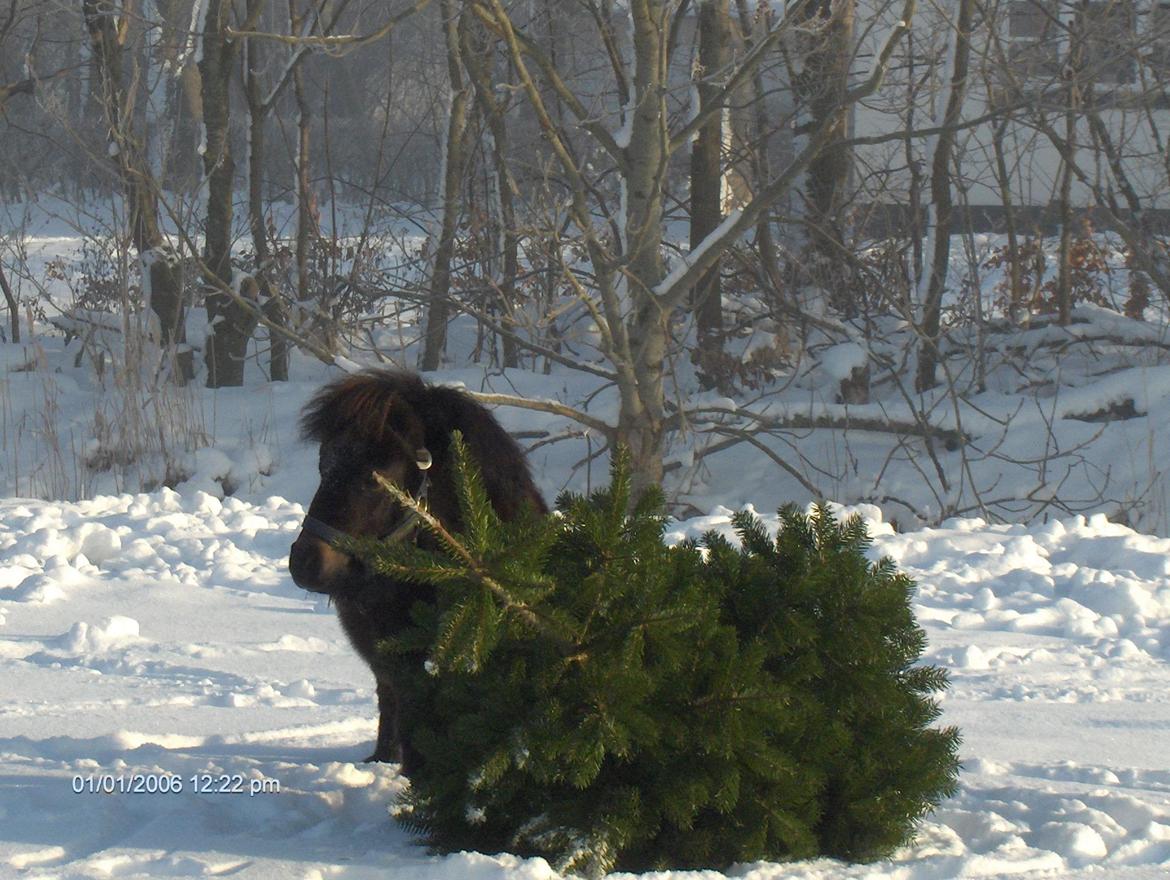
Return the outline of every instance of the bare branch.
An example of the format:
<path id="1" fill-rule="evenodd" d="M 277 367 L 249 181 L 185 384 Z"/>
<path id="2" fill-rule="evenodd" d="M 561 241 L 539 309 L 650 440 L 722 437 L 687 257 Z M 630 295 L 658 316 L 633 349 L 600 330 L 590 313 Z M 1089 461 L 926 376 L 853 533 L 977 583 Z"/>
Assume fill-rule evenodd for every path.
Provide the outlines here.
<path id="1" fill-rule="evenodd" d="M 619 147 L 610 131 L 598 120 L 590 115 L 585 107 L 564 81 L 554 64 L 532 39 L 522 32 L 514 29 L 509 22 L 505 30 L 500 17 L 507 14 L 498 9 L 488 10 L 477 2 L 473 7 L 473 11 L 490 28 L 506 40 L 514 39 L 525 55 L 533 59 L 556 94 L 578 121 L 582 128 L 591 134 L 620 166 L 626 165 L 625 151 Z"/>
<path id="2" fill-rule="evenodd" d="M 796 413 L 774 416 L 752 412 L 748 410 L 705 405 L 686 410 L 686 414 L 693 422 L 695 416 L 703 414 L 722 415 L 748 419 L 769 430 L 802 430 L 825 429 L 854 430 L 917 436 L 942 440 L 948 449 L 956 449 L 968 443 L 970 438 L 961 432 L 951 429 L 933 426 L 919 421 L 909 422 L 897 420 L 855 416 L 851 414 L 836 416 L 827 414 L 811 415 Z"/>
<path id="3" fill-rule="evenodd" d="M 554 414 L 570 419 L 600 433 L 608 439 L 616 437 L 616 429 L 600 419 L 555 400 L 533 399 L 512 395 L 490 392 L 478 392 L 467 390 L 466 393 L 482 403 L 494 405 L 501 405 Z"/>
<path id="4" fill-rule="evenodd" d="M 681 264 L 656 286 L 653 292 L 660 308 L 668 310 L 678 306 L 707 270 L 713 266 L 727 247 L 755 224 L 762 213 L 789 190 L 797 178 L 822 151 L 832 145 L 835 117 L 828 114 L 810 134 L 806 146 L 777 177 L 769 183 L 743 208 L 733 213 L 683 258 Z M 879 51 L 869 75 L 864 81 L 846 92 L 843 103 L 848 106 L 874 94 L 881 85 L 891 57 L 897 45 L 908 34 L 918 0 L 904 0 L 902 14 Z"/>
<path id="5" fill-rule="evenodd" d="M 731 97 L 751 76 L 766 54 L 779 40 L 785 31 L 782 21 L 750 49 L 716 93 L 711 96 L 710 102 L 689 121 L 687 125 L 672 136 L 669 143 L 668 152 L 672 153 L 688 143 L 693 135 L 699 131 L 712 114 L 722 112 Z M 801 4 L 794 4 L 785 17 L 794 15 L 795 7 L 809 1 L 803 0 Z M 707 74 L 710 79 L 717 75 L 719 71 L 711 71 Z"/>
<path id="6" fill-rule="evenodd" d="M 15 95 L 22 94 L 31 96 L 34 92 L 35 80 L 31 78 L 28 78 L 14 83 L 4 84 L 0 84 L 0 112 L 3 112 L 5 105 L 9 98 Z"/>
<path id="7" fill-rule="evenodd" d="M 491 593 L 505 611 L 515 613 L 531 626 L 563 648 L 573 647 L 572 640 L 567 637 L 551 622 L 526 603 L 516 601 L 512 595 L 486 571 L 483 563 L 422 504 L 395 484 L 388 480 L 375 470 L 371 473 L 379 485 L 393 497 L 396 502 L 407 508 L 426 525 L 463 564 L 468 573 Z"/>
<path id="8" fill-rule="evenodd" d="M 424 9 L 430 4 L 431 0 L 415 0 L 412 4 L 390 18 L 388 22 L 377 30 L 368 34 L 331 35 L 327 34 L 315 35 L 304 35 L 282 34 L 244 29 L 225 28 L 225 33 L 229 38 L 262 39 L 297 46 L 308 46 L 321 49 L 332 56 L 341 56 L 355 49 L 379 41 L 387 36 L 405 20 Z"/>

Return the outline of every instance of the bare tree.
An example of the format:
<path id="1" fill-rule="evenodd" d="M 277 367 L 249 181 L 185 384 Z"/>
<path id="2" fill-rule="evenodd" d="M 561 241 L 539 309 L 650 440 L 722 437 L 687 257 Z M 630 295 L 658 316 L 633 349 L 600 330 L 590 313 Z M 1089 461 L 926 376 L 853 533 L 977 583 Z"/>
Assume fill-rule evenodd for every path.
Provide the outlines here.
<path id="1" fill-rule="evenodd" d="M 275 293 L 272 275 L 272 259 L 264 200 L 265 169 L 264 165 L 267 140 L 267 121 L 278 92 L 276 88 L 266 94 L 264 83 L 265 51 L 262 39 L 246 39 L 242 56 L 244 71 L 244 94 L 248 110 L 248 217 L 254 257 L 254 274 L 259 292 L 270 318 L 276 323 L 283 324 L 285 319 L 281 298 Z M 283 337 L 275 333 L 270 343 L 270 375 L 275 382 L 288 379 L 288 347 Z M 249 0 L 247 16 L 252 18 L 259 0 Z"/>
<path id="2" fill-rule="evenodd" d="M 447 54 L 447 66 L 450 89 L 445 134 L 443 139 L 440 202 L 441 216 L 431 269 L 424 344 L 418 365 L 425 371 L 439 368 L 446 343 L 446 330 L 451 310 L 449 302 L 451 274 L 467 154 L 468 116 L 471 92 L 463 67 L 460 32 L 463 27 L 463 14 L 455 0 L 441 0 L 440 7 Z"/>
<path id="3" fill-rule="evenodd" d="M 805 143 L 783 170 L 770 178 L 745 205 L 722 221 L 667 272 L 662 251 L 670 158 L 723 108 L 793 21 L 782 23 L 732 67 L 705 107 L 683 124 L 673 122 L 667 103 L 671 34 L 679 7 L 661 0 L 635 0 L 629 4 L 630 42 L 628 62 L 618 53 L 610 53 L 629 88 L 623 127 L 616 131 L 602 124 L 500 0 L 478 0 L 472 10 L 506 43 L 521 86 L 565 182 L 571 217 L 588 260 L 588 278 L 567 262 L 562 265 L 565 279 L 591 314 L 620 399 L 618 418 L 607 434 L 630 449 L 637 488 L 661 482 L 666 434 L 681 418 L 667 402 L 667 362 L 674 348 L 670 321 L 679 310 L 687 308 L 691 290 L 743 233 L 755 226 L 768 207 L 790 190 L 799 176 L 842 139 L 841 115 L 848 106 L 878 89 L 894 46 L 905 34 L 915 10 L 914 0 L 905 3 L 894 29 L 879 49 L 871 74 L 837 94 L 834 109 L 820 114 L 808 129 Z M 582 129 L 590 136 L 599 164 L 603 155 L 618 176 L 624 210 L 612 219 L 618 234 L 611 238 L 594 222 L 594 201 L 600 189 L 592 158 L 583 161 L 574 134 Z M 551 107 L 536 75 L 546 82 L 557 104 Z"/>
<path id="4" fill-rule="evenodd" d="M 923 302 L 922 342 L 919 353 L 916 389 L 921 392 L 935 386 L 943 293 L 946 286 L 951 247 L 951 232 L 954 215 L 954 201 L 952 195 L 952 168 L 955 158 L 956 125 L 959 121 L 968 87 L 971 49 L 970 45 L 972 24 L 975 5 L 974 0 L 955 0 L 952 58 L 946 107 L 941 120 L 942 129 L 935 141 L 931 167 L 930 187 L 933 229 L 933 253 L 928 255 L 930 262 L 926 292 Z"/>
<path id="5" fill-rule="evenodd" d="M 10 313 L 10 325 L 12 337 L 11 341 L 17 343 L 21 342 L 19 308 L 19 304 L 5 273 L 2 263 L 0 263 L 0 289 L 3 293 Z"/>
<path id="6" fill-rule="evenodd" d="M 176 381 L 185 382 L 193 376 L 193 364 L 186 342 L 185 304 L 182 290 L 181 273 L 175 253 L 167 244 L 160 227 L 157 182 L 148 164 L 142 134 L 134 128 L 136 89 L 144 76 L 136 67 L 131 73 L 129 86 L 126 81 L 126 66 L 136 64 L 132 54 L 127 58 L 126 45 L 133 11 L 113 0 L 83 0 L 83 14 L 92 49 L 93 63 L 108 130 L 109 150 L 117 166 L 128 211 L 131 240 L 138 254 L 145 299 L 158 318 L 162 345 L 174 357 L 177 368 L 174 374 Z"/>
<path id="7" fill-rule="evenodd" d="M 724 112 L 722 107 L 711 113 L 709 105 L 718 93 L 718 81 L 731 63 L 729 0 L 701 0 L 698 10 L 698 51 L 695 74 L 699 104 L 698 111 L 707 117 L 694 140 L 691 151 L 690 186 L 690 247 L 696 248 L 723 220 L 723 183 Z M 715 388 L 723 371 L 720 361 L 723 348 L 723 317 L 720 263 L 716 262 L 695 286 L 692 297 L 698 332 L 696 356 L 699 366 L 700 381 L 705 388 Z"/>
<path id="8" fill-rule="evenodd" d="M 475 93 L 476 104 L 487 136 L 486 148 L 491 166 L 488 174 L 489 190 L 496 242 L 492 262 L 498 266 L 492 281 L 502 329 L 503 366 L 518 367 L 518 352 L 515 337 L 516 282 L 519 269 L 519 247 L 520 233 L 515 203 L 518 186 L 509 166 L 510 138 L 505 116 L 507 105 L 507 92 L 497 98 L 494 86 L 495 79 L 492 62 L 496 54 L 494 40 L 489 40 L 481 21 L 471 20 L 462 30 L 461 56 Z"/>
<path id="9" fill-rule="evenodd" d="M 203 160 L 207 189 L 204 260 L 207 276 L 205 299 L 209 329 L 204 353 L 208 388 L 243 385 L 246 349 L 256 324 L 255 312 L 244 307 L 223 289 L 233 284 L 233 270 L 231 257 L 234 180 L 235 167 L 230 133 L 232 74 L 240 42 L 228 36 L 232 4 L 229 0 L 208 0 L 201 37 L 202 56 L 199 62 L 204 130 Z M 246 22 L 243 30 L 250 30 L 255 22 Z M 258 3 L 252 11 L 257 16 L 260 8 Z"/>
<path id="10" fill-rule="evenodd" d="M 296 195 L 295 268 L 296 290 L 294 295 L 299 304 L 310 301 L 310 247 L 321 238 L 316 199 L 312 185 L 312 160 L 311 139 L 314 112 L 306 91 L 303 65 L 298 64 L 293 68 L 291 76 L 296 107 L 295 191 Z M 292 33 L 301 32 L 309 27 L 313 10 L 298 14 L 295 0 L 288 0 L 289 27 Z M 331 349 L 335 347 L 334 334 L 326 332 L 325 346 Z"/>
<path id="11" fill-rule="evenodd" d="M 795 25 L 803 39 L 798 39 L 795 50 L 800 55 L 791 64 L 799 114 L 796 127 L 802 134 L 818 127 L 827 127 L 834 141 L 843 141 L 849 131 L 849 103 L 846 98 L 853 57 L 855 0 L 805 0 L 794 8 Z M 806 258 L 813 281 L 823 287 L 838 310 L 848 318 L 857 318 L 861 310 L 855 283 L 841 255 L 845 252 L 844 207 L 848 198 L 852 165 L 850 148 L 842 144 L 833 144 L 819 151 L 806 170 L 802 194 L 808 216 L 807 222 L 809 245 Z"/>
<path id="12" fill-rule="evenodd" d="M 3 294 L 9 310 L 12 341 L 19 343 L 21 339 L 20 327 L 19 304 L 5 272 L 2 261 L 0 264 L 0 290 Z M 15 95 L 33 95 L 35 82 L 31 76 L 13 83 L 0 83 L 0 118 L 3 117 L 8 100 Z M 14 0 L 0 22 L 0 49 L 4 46 L 5 40 L 17 21 L 17 4 Z"/>

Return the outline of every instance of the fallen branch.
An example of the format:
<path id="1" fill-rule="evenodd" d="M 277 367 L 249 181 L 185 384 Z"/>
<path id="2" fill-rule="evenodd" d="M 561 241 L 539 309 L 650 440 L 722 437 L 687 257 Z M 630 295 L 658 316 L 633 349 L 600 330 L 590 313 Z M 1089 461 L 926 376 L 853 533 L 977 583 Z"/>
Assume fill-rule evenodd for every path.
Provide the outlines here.
<path id="1" fill-rule="evenodd" d="M 513 395 L 465 390 L 465 393 L 484 404 L 510 406 L 558 415 L 570 419 L 598 432 L 609 440 L 616 438 L 616 428 L 595 417 L 555 400 L 539 399 L 531 399 Z"/>
<path id="2" fill-rule="evenodd" d="M 962 431 L 913 422 L 844 416 L 792 414 L 776 417 L 763 415 L 746 410 L 712 406 L 703 406 L 685 412 L 693 422 L 696 415 L 705 414 L 724 415 L 750 419 L 766 430 L 810 430 L 819 429 L 854 430 L 914 436 L 942 440 L 947 451 L 953 451 L 970 442 L 970 438 Z"/>

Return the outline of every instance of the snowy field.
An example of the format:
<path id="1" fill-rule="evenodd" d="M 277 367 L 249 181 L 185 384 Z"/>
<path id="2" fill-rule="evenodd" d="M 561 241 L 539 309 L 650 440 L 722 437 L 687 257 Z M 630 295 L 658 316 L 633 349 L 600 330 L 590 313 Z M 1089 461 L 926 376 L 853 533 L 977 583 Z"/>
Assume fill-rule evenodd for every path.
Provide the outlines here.
<path id="1" fill-rule="evenodd" d="M 159 877 L 225 875 L 252 878 L 539 878 L 555 876 L 544 861 L 472 854 L 430 857 L 393 824 L 386 811 L 403 783 L 394 766 L 361 764 L 375 734 L 373 679 L 348 646 L 328 605 L 294 587 L 284 566 L 303 506 L 278 498 L 259 503 L 166 491 L 68 503 L 0 501 L 0 675 L 6 696 L 0 708 L 0 875 L 16 877 Z M 877 551 L 892 556 L 919 580 L 918 613 L 930 636 L 929 658 L 954 673 L 943 719 L 964 732 L 962 790 L 924 823 L 918 842 L 887 862 L 857 867 L 830 862 L 739 865 L 728 876 L 751 878 L 1163 877 L 1170 865 L 1170 540 L 1146 537 L 1098 517 L 1023 528 L 960 519 L 933 530 L 897 534 L 868 508 Z M 718 513 L 680 525 L 680 535 L 727 524 Z"/>
<path id="2" fill-rule="evenodd" d="M 544 861 L 474 854 L 430 856 L 393 823 L 387 812 L 403 782 L 393 766 L 361 764 L 376 734 L 373 677 L 352 651 L 325 601 L 295 588 L 285 558 L 316 484 L 315 451 L 297 440 L 296 412 L 316 387 L 339 374 L 303 358 L 293 359 L 291 383 L 267 383 L 259 359 L 249 361 L 246 387 L 215 392 L 126 383 L 117 371 L 120 336 L 103 331 L 67 343 L 49 323 L 69 294 L 54 261 L 68 270 L 79 239 L 70 225 L 51 220 L 27 231 L 28 276 L 15 281 L 45 309 L 22 345 L 0 345 L 0 878 L 218 877 L 422 880 L 554 877 Z M 929 636 L 927 659 L 952 671 L 942 720 L 963 731 L 961 791 L 925 821 L 917 842 L 887 862 L 856 867 L 828 861 L 734 866 L 726 875 L 740 878 L 930 880 L 957 877 L 1170 878 L 1170 542 L 1105 519 L 1122 517 L 1144 531 L 1170 535 L 1170 497 L 1162 464 L 1170 458 L 1170 324 L 1162 314 L 1141 323 L 1100 307 L 1084 307 L 1072 328 L 1025 327 L 994 341 L 982 390 L 917 402 L 934 424 L 971 436 L 965 450 L 936 449 L 938 468 L 891 433 L 806 430 L 763 441 L 825 496 L 842 499 L 889 498 L 882 508 L 862 504 L 879 553 L 890 555 L 919 582 L 916 610 Z M 750 505 L 762 512 L 811 497 L 805 485 L 744 443 L 696 463 L 692 449 L 720 437 L 690 432 L 667 452 L 679 515 L 713 512 L 676 523 L 678 537 L 727 526 L 729 509 Z M 795 369 L 793 381 L 766 399 L 691 398 L 726 415 L 747 402 L 769 417 L 913 419 L 908 402 L 879 379 L 873 404 L 845 409 L 832 396 L 857 347 L 822 345 Z M 542 412 L 501 409 L 500 421 L 526 438 L 539 486 L 549 500 L 564 487 L 583 492 L 605 480 L 606 463 L 581 464 L 601 441 L 578 433 L 554 445 L 543 439 L 571 426 Z M 463 367 L 432 377 L 471 388 L 560 400 L 612 421 L 617 398 L 583 374 Z M 1028 519 L 1028 526 L 965 518 L 924 530 L 920 523 L 984 503 L 1000 517 Z M 401 327 L 376 340 L 379 350 L 413 364 L 417 331 Z M 456 322 L 451 345 L 469 350 L 474 330 Z M 647 876 L 718 880 L 718 871 Z M 744 352 L 771 343 L 765 335 L 741 339 Z M 967 341 L 956 337 L 949 352 L 959 368 Z M 199 314 L 192 315 L 191 339 L 200 340 Z"/>

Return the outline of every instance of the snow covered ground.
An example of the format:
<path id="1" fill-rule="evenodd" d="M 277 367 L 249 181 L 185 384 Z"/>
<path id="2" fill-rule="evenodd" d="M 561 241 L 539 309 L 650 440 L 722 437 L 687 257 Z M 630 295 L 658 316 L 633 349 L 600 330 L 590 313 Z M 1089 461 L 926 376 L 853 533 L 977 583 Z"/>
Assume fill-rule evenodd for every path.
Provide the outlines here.
<path id="1" fill-rule="evenodd" d="M 0 502 L 0 764 L 0 877 L 154 877 L 222 875 L 245 877 L 542 878 L 554 875 L 543 861 L 479 855 L 429 856 L 386 813 L 402 783 L 393 766 L 361 764 L 375 733 L 372 681 L 323 601 L 294 588 L 284 562 L 304 508 L 276 496 L 262 503 L 165 490 L 67 503 L 11 499 Z M 962 790 L 924 823 L 918 842 L 884 863 L 857 867 L 830 862 L 739 865 L 728 876 L 763 878 L 1162 877 L 1170 870 L 1170 543 L 1097 518 L 1080 518 L 1029 528 L 958 519 L 935 529 L 896 535 L 875 508 L 865 508 L 880 553 L 889 554 L 919 580 L 917 610 L 930 638 L 929 658 L 954 672 L 943 720 L 964 729 Z M 679 536 L 727 525 L 726 510 L 678 525 Z"/>
<path id="2" fill-rule="evenodd" d="M 792 329 L 752 317 L 768 311 L 768 303 L 742 291 L 726 299 L 732 316 L 744 326 L 726 344 L 745 372 L 734 395 L 697 391 L 694 365 L 684 356 L 669 360 L 669 393 L 687 406 L 686 429 L 671 435 L 666 452 L 668 492 L 678 514 L 704 514 L 717 504 L 765 509 L 818 496 L 849 503 L 880 503 L 888 519 L 906 530 L 957 515 L 1018 522 L 1099 511 L 1148 533 L 1170 535 L 1170 482 L 1164 464 L 1170 457 L 1170 305 L 1156 297 L 1141 321 L 1125 316 L 1129 275 L 1115 242 L 1107 249 L 1114 268 L 1099 275 L 1099 304 L 1081 303 L 1067 328 L 1039 316 L 1015 323 L 1000 320 L 1004 270 L 987 262 L 1003 244 L 1002 236 L 980 235 L 972 242 L 980 275 L 973 277 L 961 237 L 953 239 L 952 272 L 981 293 L 984 324 L 958 320 L 941 345 L 949 387 L 913 393 L 917 334 L 890 315 L 875 318 L 868 349 L 873 365 L 870 403 L 847 406 L 838 402 L 839 382 L 859 363 L 860 345 L 813 328 L 801 350 L 783 339 Z M 315 387 L 338 374 L 305 356 L 293 355 L 290 383 L 267 383 L 266 333 L 257 332 L 246 366 L 246 387 L 213 394 L 125 376 L 121 318 L 111 313 L 81 313 L 113 327 L 92 328 L 66 315 L 92 287 L 117 287 L 111 265 L 96 258 L 120 223 L 109 204 L 85 210 L 47 196 L 24 205 L 0 205 L 0 245 L 16 293 L 27 305 L 23 345 L 0 343 L 0 494 L 75 499 L 169 485 L 260 500 L 271 494 L 303 499 L 304 451 L 296 442 L 295 411 Z M 556 400 L 613 425 L 620 409 L 616 389 L 595 375 L 530 357 L 522 369 L 503 370 L 471 361 L 480 339 L 473 321 L 460 317 L 448 329 L 450 367 L 428 378 L 477 390 Z M 584 491 L 606 477 L 605 461 L 584 464 L 605 442 L 568 420 L 536 412 L 503 409 L 505 426 L 526 436 L 539 483 L 550 499 L 563 488 Z M 415 314 L 392 296 L 383 303 L 392 311 L 351 340 L 350 360 L 364 365 L 417 363 L 420 333 Z M 390 284 L 417 270 L 418 230 L 396 214 L 377 229 Z M 559 305 L 564 350 L 587 365 L 605 365 L 589 315 L 567 299 Z M 697 454 L 768 422 L 782 427 L 751 436 L 786 467 L 775 466 L 753 443 L 742 442 L 705 457 Z M 188 339 L 198 346 L 206 334 L 206 314 L 196 308 L 189 313 Z M 919 436 L 925 423 L 942 432 L 928 454 Z M 947 306 L 964 315 L 974 304 L 956 299 Z M 901 432 L 861 429 L 897 423 Z M 66 342 L 60 329 L 67 324 L 78 332 Z"/>
<path id="3" fill-rule="evenodd" d="M 24 226 L 27 274 L 14 281 L 45 310 L 23 344 L 0 347 L 0 878 L 202 876 L 427 880 L 553 877 L 544 861 L 472 854 L 431 857 L 390 820 L 387 810 L 403 783 L 392 766 L 360 764 L 376 733 L 372 677 L 349 647 L 327 603 L 294 587 L 286 571 L 286 555 L 316 482 L 315 453 L 296 438 L 296 412 L 314 389 L 337 372 L 295 357 L 291 383 L 266 383 L 258 359 L 249 360 L 246 387 L 216 391 L 124 382 L 117 331 L 67 343 L 47 324 L 56 305 L 68 302 L 77 226 L 51 219 Z M 965 450 L 935 449 L 937 469 L 917 444 L 887 433 L 797 430 L 761 441 L 822 494 L 840 499 L 886 498 L 885 508 L 861 505 L 876 538 L 875 552 L 888 554 L 918 580 L 917 612 L 930 637 L 927 659 L 953 672 L 942 720 L 963 730 L 961 791 L 924 822 L 918 841 L 885 863 L 857 867 L 829 861 L 735 866 L 727 876 L 764 880 L 1100 877 L 1140 880 L 1170 876 L 1170 544 L 1097 516 L 1073 517 L 1048 502 L 1058 494 L 1071 509 L 1120 515 L 1147 531 L 1170 534 L 1170 496 L 1163 465 L 1170 453 L 1170 320 L 1162 313 L 1140 323 L 1099 307 L 1084 307 L 1072 328 L 1021 327 L 990 340 L 951 338 L 947 352 L 966 390 L 962 398 L 903 399 L 886 377 L 875 380 L 873 405 L 845 408 L 833 401 L 837 381 L 856 356 L 856 345 L 812 346 L 783 388 L 750 403 L 760 415 L 912 421 L 916 413 L 972 437 Z M 811 495 L 806 486 L 745 443 L 696 463 L 693 449 L 721 436 L 694 431 L 668 452 L 677 511 L 715 512 L 677 523 L 678 537 L 727 526 L 729 508 L 750 504 L 762 512 Z M 582 464 L 601 441 L 579 433 L 553 445 L 540 436 L 572 427 L 559 418 L 529 411 L 499 410 L 501 420 L 536 448 L 530 457 L 545 497 L 604 483 L 605 463 Z M 481 390 L 560 400 L 604 419 L 616 414 L 616 397 L 582 374 L 464 367 L 431 377 Z M 379 351 L 412 364 L 417 328 L 398 326 L 377 339 Z M 1028 526 L 957 518 L 930 530 L 917 524 L 982 504 L 1002 518 L 1028 519 Z M 748 396 L 690 398 L 729 418 Z M 985 376 L 973 377 L 967 344 L 985 346 Z M 474 329 L 455 322 L 450 344 L 470 351 Z M 896 326 L 876 353 L 902 358 Z M 740 341 L 746 353 L 773 343 L 766 332 Z M 656 876 L 722 878 L 718 871 Z M 179 488 L 139 493 L 165 479 Z"/>

